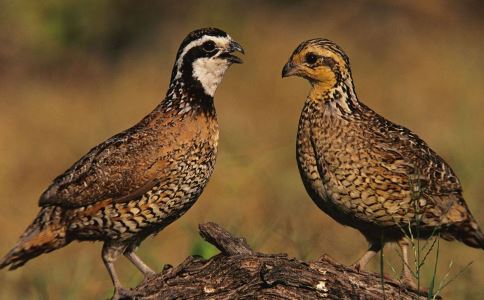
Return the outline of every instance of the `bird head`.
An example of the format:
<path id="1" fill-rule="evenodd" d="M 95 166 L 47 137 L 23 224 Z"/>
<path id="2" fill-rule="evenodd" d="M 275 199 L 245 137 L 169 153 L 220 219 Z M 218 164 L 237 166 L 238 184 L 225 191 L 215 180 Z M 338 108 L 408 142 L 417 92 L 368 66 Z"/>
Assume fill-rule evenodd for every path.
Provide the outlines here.
<path id="1" fill-rule="evenodd" d="M 334 43 L 326 39 L 317 38 L 305 41 L 296 48 L 285 65 L 282 71 L 282 77 L 297 76 L 305 78 L 313 85 L 321 86 L 327 88 L 331 88 L 337 85 L 342 81 L 351 77 L 351 74 L 348 57 L 340 47 Z"/>
<path id="2" fill-rule="evenodd" d="M 206 94 L 213 97 L 216 89 L 220 83 L 226 70 L 231 65 L 235 63 L 242 63 L 241 59 L 232 53 L 238 51 L 244 53 L 242 46 L 236 42 L 225 32 L 216 28 L 202 28 L 194 31 L 188 34 L 181 44 L 177 54 L 176 61 L 172 74 L 172 80 L 181 79 L 188 85 L 200 85 Z"/>

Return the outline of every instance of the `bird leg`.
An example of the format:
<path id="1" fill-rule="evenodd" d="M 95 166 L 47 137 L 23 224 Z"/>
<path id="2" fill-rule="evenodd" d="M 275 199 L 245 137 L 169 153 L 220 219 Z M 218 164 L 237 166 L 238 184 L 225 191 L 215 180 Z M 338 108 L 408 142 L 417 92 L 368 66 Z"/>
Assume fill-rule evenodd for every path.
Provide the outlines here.
<path id="1" fill-rule="evenodd" d="M 403 262 L 403 269 L 401 277 L 401 280 L 407 285 L 415 289 L 417 289 L 417 285 L 416 285 L 412 275 L 408 258 L 408 249 L 409 245 L 408 241 L 404 238 L 402 240 L 398 241 L 398 245 L 400 246 L 402 252 Z"/>
<path id="2" fill-rule="evenodd" d="M 139 258 L 134 252 L 135 251 L 131 251 L 129 252 L 125 252 L 125 256 L 142 272 L 145 277 L 145 278 L 156 273 L 155 272 Z"/>
<path id="3" fill-rule="evenodd" d="M 123 288 L 114 267 L 114 263 L 119 256 L 124 252 L 126 246 L 120 246 L 111 244 L 106 242 L 103 246 L 102 253 L 102 258 L 105 265 L 108 271 L 114 286 L 114 294 L 112 299 L 116 300 L 131 296 L 133 294 L 127 289 Z"/>
<path id="4" fill-rule="evenodd" d="M 352 265 L 358 272 L 360 271 L 364 271 L 366 266 L 371 259 L 383 248 L 382 243 L 379 241 L 373 241 L 369 243 L 369 248 L 367 251 L 356 263 Z"/>

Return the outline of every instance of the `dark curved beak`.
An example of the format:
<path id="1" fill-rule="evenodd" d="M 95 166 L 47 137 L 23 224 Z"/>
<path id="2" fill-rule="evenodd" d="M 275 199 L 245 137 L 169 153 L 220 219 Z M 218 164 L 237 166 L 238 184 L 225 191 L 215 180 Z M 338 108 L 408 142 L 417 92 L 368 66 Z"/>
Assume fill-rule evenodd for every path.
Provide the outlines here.
<path id="1" fill-rule="evenodd" d="M 241 45 L 238 43 L 234 41 L 231 41 L 229 46 L 230 48 L 230 52 L 234 52 L 237 51 L 243 54 L 245 54 L 245 52 Z"/>
<path id="2" fill-rule="evenodd" d="M 286 63 L 282 71 L 282 78 L 291 76 L 296 74 L 297 72 L 297 68 L 295 64 L 291 61 L 287 63 Z"/>
<path id="3" fill-rule="evenodd" d="M 225 53 L 222 54 L 222 56 L 226 58 L 229 62 L 234 63 L 240 64 L 244 61 L 240 58 L 232 54 L 232 52 L 239 52 L 243 54 L 245 54 L 245 52 L 241 45 L 238 43 L 234 41 L 231 41 L 228 48 Z"/>

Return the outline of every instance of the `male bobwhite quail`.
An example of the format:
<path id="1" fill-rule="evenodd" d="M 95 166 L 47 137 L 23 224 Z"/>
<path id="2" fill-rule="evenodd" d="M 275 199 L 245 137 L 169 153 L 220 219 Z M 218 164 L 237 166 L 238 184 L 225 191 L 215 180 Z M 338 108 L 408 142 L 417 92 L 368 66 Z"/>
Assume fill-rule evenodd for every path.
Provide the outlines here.
<path id="1" fill-rule="evenodd" d="M 134 252 L 137 247 L 145 238 L 158 232 L 185 213 L 195 202 L 202 192 L 212 173 L 216 159 L 219 131 L 213 97 L 216 89 L 229 65 L 243 62 L 231 53 L 235 51 L 243 52 L 242 47 L 223 31 L 215 28 L 206 28 L 193 31 L 182 42 L 177 54 L 169 88 L 164 99 L 156 108 L 136 125 L 96 146 L 64 173 L 56 178 L 53 183 L 40 197 L 40 212 L 11 251 L 0 260 L 0 268 L 9 267 L 15 269 L 38 255 L 64 247 L 72 241 L 103 241 L 102 258 L 115 287 L 114 299 L 130 293 L 122 288 L 113 264 L 117 257 L 123 253 L 145 276 L 154 273 Z"/>

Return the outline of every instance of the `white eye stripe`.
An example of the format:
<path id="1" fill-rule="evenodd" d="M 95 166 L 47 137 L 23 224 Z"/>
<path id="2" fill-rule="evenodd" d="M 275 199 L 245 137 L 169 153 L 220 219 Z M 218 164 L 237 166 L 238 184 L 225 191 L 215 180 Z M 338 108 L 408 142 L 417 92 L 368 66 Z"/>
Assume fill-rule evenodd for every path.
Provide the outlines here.
<path id="1" fill-rule="evenodd" d="M 228 34 L 227 37 L 217 37 L 205 35 L 205 36 L 191 42 L 185 46 L 179 57 L 176 62 L 177 68 L 177 73 L 175 77 L 176 79 L 181 77 L 181 73 L 180 69 L 183 61 L 183 57 L 185 56 L 187 52 L 193 48 L 201 45 L 207 41 L 211 40 L 215 42 L 216 45 L 226 45 L 231 42 L 231 38 Z"/>

